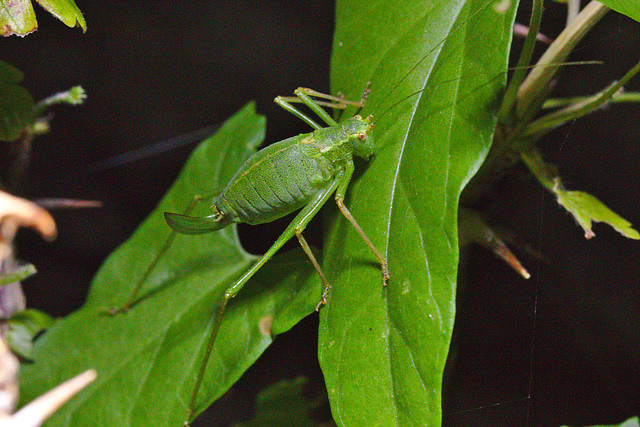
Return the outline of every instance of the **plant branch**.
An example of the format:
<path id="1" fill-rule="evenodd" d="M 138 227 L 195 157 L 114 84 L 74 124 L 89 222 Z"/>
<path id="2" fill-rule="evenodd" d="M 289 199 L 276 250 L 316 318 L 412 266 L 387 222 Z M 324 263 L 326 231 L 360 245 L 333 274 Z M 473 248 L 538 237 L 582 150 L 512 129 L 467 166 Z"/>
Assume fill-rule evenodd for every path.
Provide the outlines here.
<path id="1" fill-rule="evenodd" d="M 529 124 L 521 136 L 525 138 L 531 137 L 535 140 L 542 136 L 554 128 L 570 120 L 582 117 L 592 112 L 611 100 L 618 91 L 622 89 L 623 85 L 640 71 L 640 61 L 634 67 L 627 72 L 620 81 L 612 83 L 608 88 L 580 102 L 571 105 L 542 117 Z"/>
<path id="2" fill-rule="evenodd" d="M 597 1 L 591 1 L 569 24 L 553 43 L 549 47 L 538 61 L 538 65 L 558 63 L 564 62 L 573 48 L 610 9 Z M 537 67 L 533 69 L 519 87 L 517 96 L 516 115 L 519 119 L 531 114 L 530 110 L 540 95 L 547 87 L 559 69 L 560 65 L 548 67 Z"/>

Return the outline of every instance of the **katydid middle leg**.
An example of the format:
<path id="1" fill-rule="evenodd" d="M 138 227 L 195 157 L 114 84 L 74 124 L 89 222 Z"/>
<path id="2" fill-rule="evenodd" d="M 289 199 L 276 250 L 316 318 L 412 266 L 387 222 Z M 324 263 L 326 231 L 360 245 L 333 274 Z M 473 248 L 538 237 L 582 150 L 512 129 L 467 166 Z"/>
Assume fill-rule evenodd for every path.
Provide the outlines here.
<path id="1" fill-rule="evenodd" d="M 322 270 L 302 234 L 307 225 L 335 191 L 339 184 L 342 177 L 338 176 L 299 212 L 294 219 L 276 241 L 260 259 L 232 285 L 226 290 L 217 307 L 214 320 L 207 341 L 207 346 L 204 353 L 196 381 L 187 410 L 186 426 L 190 422 L 193 415 L 198 394 L 206 369 L 228 302 L 237 295 L 249 279 L 289 240 L 296 234 L 303 249 L 319 274 L 324 286 L 322 299 L 316 309 L 326 302 L 326 298 L 331 287 Z"/>

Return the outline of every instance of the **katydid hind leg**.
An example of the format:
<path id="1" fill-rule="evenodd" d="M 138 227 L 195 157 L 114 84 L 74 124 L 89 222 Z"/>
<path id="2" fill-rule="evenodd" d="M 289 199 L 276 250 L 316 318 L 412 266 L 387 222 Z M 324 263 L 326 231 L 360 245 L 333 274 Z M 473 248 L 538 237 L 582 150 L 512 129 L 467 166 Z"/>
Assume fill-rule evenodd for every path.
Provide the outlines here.
<path id="1" fill-rule="evenodd" d="M 113 307 L 106 310 L 107 313 L 112 316 L 121 313 L 126 313 L 138 302 L 137 298 L 140 290 L 159 262 L 171 246 L 177 234 L 176 230 L 172 230 L 157 254 L 149 265 L 124 304 L 119 307 Z M 221 191 L 217 190 L 213 192 L 205 193 L 194 196 L 183 214 L 185 216 L 191 213 L 199 203 L 205 200 L 209 200 Z"/>
<path id="2" fill-rule="evenodd" d="M 211 354 L 214 347 L 228 301 L 235 297 L 252 276 L 290 239 L 295 235 L 301 236 L 303 230 L 309 222 L 318 212 L 334 192 L 338 185 L 340 179 L 334 179 L 326 188 L 321 190 L 296 216 L 276 241 L 258 261 L 226 290 L 217 308 L 212 326 L 208 333 L 207 344 L 187 410 L 186 426 L 190 422 L 195 410 L 200 387 L 202 383 Z M 324 280 L 325 288 L 321 302 L 326 301 L 328 281 L 311 253 L 310 259 Z M 303 245 L 302 241 L 306 242 L 302 237 L 301 244 L 308 256 L 311 252 L 308 245 Z"/>
<path id="3" fill-rule="evenodd" d="M 230 294 L 227 290 L 221 299 L 216 309 L 212 325 L 209 329 L 207 339 L 206 337 L 207 345 L 201 363 L 193 390 L 190 399 L 184 426 L 189 426 L 194 414 L 197 396 L 204 377 L 204 375 L 217 335 L 220 326 L 222 322 L 226 307 L 230 299 L 232 299 L 236 294 Z"/>

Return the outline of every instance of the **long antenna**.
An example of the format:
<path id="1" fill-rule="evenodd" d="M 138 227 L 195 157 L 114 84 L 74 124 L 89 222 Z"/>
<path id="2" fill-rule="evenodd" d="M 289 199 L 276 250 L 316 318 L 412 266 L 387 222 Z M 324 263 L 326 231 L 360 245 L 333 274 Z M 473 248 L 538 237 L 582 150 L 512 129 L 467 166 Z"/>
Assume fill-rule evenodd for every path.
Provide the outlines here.
<path id="1" fill-rule="evenodd" d="M 378 108 L 373 112 L 374 116 L 378 110 L 398 88 L 411 74 L 439 48 L 455 33 L 465 27 L 467 23 L 468 23 L 487 8 L 491 4 L 497 0 L 488 0 L 483 6 L 479 8 L 463 21 L 461 25 L 456 26 L 450 33 L 429 50 L 429 52 L 425 55 L 415 64 L 411 68 L 392 88 L 382 100 L 379 104 Z M 428 89 L 426 88 L 422 90 Z"/>

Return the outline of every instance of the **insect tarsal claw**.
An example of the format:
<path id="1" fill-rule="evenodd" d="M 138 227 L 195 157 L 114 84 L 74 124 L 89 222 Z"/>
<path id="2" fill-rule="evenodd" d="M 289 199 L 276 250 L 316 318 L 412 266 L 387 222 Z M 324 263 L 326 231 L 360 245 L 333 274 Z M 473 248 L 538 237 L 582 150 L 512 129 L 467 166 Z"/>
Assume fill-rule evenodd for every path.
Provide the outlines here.
<path id="1" fill-rule="evenodd" d="M 388 280 L 390 279 L 390 275 L 388 271 L 388 268 L 384 268 L 383 271 L 383 287 L 386 287 L 388 284 Z"/>

